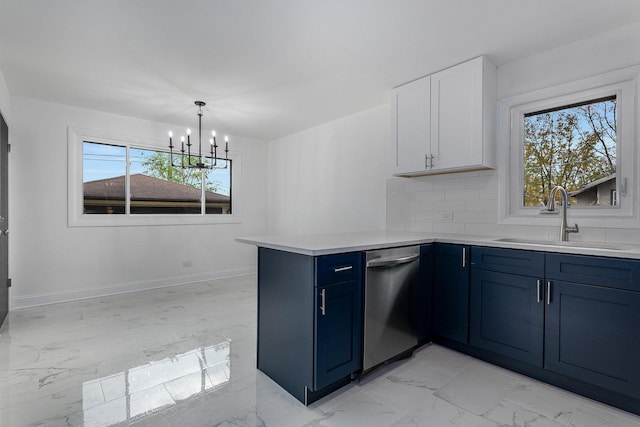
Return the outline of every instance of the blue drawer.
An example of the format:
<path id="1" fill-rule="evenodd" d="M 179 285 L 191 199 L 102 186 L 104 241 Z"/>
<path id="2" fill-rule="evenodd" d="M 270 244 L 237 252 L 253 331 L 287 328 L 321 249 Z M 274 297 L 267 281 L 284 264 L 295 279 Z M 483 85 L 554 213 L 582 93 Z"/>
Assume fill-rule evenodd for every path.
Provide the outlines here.
<path id="1" fill-rule="evenodd" d="M 316 286 L 321 286 L 354 280 L 360 280 L 362 273 L 362 252 L 353 252 L 351 253 L 321 256 L 316 258 Z"/>
<path id="2" fill-rule="evenodd" d="M 540 252 L 523 250 L 485 247 L 473 247 L 471 250 L 471 265 L 472 269 L 485 270 L 527 276 L 539 277 L 542 278 L 545 274 L 545 252 Z"/>
<path id="3" fill-rule="evenodd" d="M 624 259 L 589 256 L 548 253 L 546 259 L 546 279 L 558 280 L 634 291 L 640 291 L 640 261 Z"/>

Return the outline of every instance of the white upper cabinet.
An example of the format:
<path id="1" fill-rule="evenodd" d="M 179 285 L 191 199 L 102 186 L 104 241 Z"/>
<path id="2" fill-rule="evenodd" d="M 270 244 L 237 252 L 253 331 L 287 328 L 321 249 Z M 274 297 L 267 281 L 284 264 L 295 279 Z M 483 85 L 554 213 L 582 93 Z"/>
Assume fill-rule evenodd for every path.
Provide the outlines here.
<path id="1" fill-rule="evenodd" d="M 395 137 L 394 173 L 422 170 L 426 167 L 425 162 L 425 155 L 430 149 L 430 123 L 431 117 L 430 110 L 431 106 L 430 99 L 430 77 L 423 78 L 404 85 L 396 89 L 393 94 L 393 106 L 392 133 Z"/>
<path id="2" fill-rule="evenodd" d="M 410 176 L 495 168 L 495 121 L 496 99 L 496 67 L 484 57 L 480 57 L 401 86 L 394 90 L 391 104 L 392 116 L 392 132 L 395 164 L 393 170 L 396 176 Z"/>

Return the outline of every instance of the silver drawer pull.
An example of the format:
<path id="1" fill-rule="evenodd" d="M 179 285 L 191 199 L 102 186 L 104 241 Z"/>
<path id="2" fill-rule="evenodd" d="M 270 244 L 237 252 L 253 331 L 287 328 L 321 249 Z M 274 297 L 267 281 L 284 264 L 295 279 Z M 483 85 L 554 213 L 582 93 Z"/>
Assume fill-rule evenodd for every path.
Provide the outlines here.
<path id="1" fill-rule="evenodd" d="M 321 315 L 324 316 L 325 316 L 326 309 L 325 304 L 325 289 L 322 289 L 321 292 L 321 303 L 320 307 Z"/>
<path id="2" fill-rule="evenodd" d="M 552 283 L 553 282 L 549 281 L 547 283 L 547 305 L 550 305 L 552 301 L 551 295 L 552 289 Z"/>
<path id="3" fill-rule="evenodd" d="M 344 267 L 334 268 L 334 272 L 336 273 L 345 271 L 352 270 L 353 268 L 353 266 L 346 266 Z"/>

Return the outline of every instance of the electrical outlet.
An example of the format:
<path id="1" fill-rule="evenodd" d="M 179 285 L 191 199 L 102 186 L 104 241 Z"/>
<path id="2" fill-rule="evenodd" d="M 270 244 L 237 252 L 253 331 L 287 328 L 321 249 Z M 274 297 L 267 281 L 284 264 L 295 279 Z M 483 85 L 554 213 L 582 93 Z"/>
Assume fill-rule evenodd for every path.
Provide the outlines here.
<path id="1" fill-rule="evenodd" d="M 440 212 L 439 215 L 439 219 L 441 220 L 448 221 L 452 221 L 453 219 L 453 212 Z"/>

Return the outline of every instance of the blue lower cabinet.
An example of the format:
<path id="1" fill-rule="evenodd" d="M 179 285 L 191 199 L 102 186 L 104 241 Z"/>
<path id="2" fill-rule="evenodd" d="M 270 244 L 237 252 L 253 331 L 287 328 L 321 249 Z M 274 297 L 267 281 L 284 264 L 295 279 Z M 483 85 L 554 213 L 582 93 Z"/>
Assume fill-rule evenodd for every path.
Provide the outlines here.
<path id="1" fill-rule="evenodd" d="M 548 281 L 550 297 L 546 306 L 545 345 L 545 368 L 552 371 L 607 389 L 635 398 L 640 398 L 640 293 L 630 291 L 559 281 Z"/>
<path id="2" fill-rule="evenodd" d="M 470 344 L 538 367 L 543 367 L 544 302 L 541 281 L 531 277 L 475 269 L 471 274 L 470 311 Z"/>
<path id="3" fill-rule="evenodd" d="M 469 247 L 465 246 L 446 244 L 437 244 L 434 251 L 433 292 L 433 332 L 437 336 L 463 343 L 468 343 L 469 310 Z"/>
<path id="4" fill-rule="evenodd" d="M 314 383 L 314 389 L 319 390 L 361 369 L 362 359 L 361 351 L 362 331 L 362 300 L 361 285 L 359 281 L 353 280 L 333 285 L 317 288 L 315 317 L 316 315 L 315 347 L 316 351 Z"/>
<path id="5" fill-rule="evenodd" d="M 352 374 L 361 370 L 362 320 L 362 253 L 356 253 L 317 257 L 260 247 L 258 253 L 258 312 L 257 367 L 302 403 L 309 404 L 350 381 Z"/>

